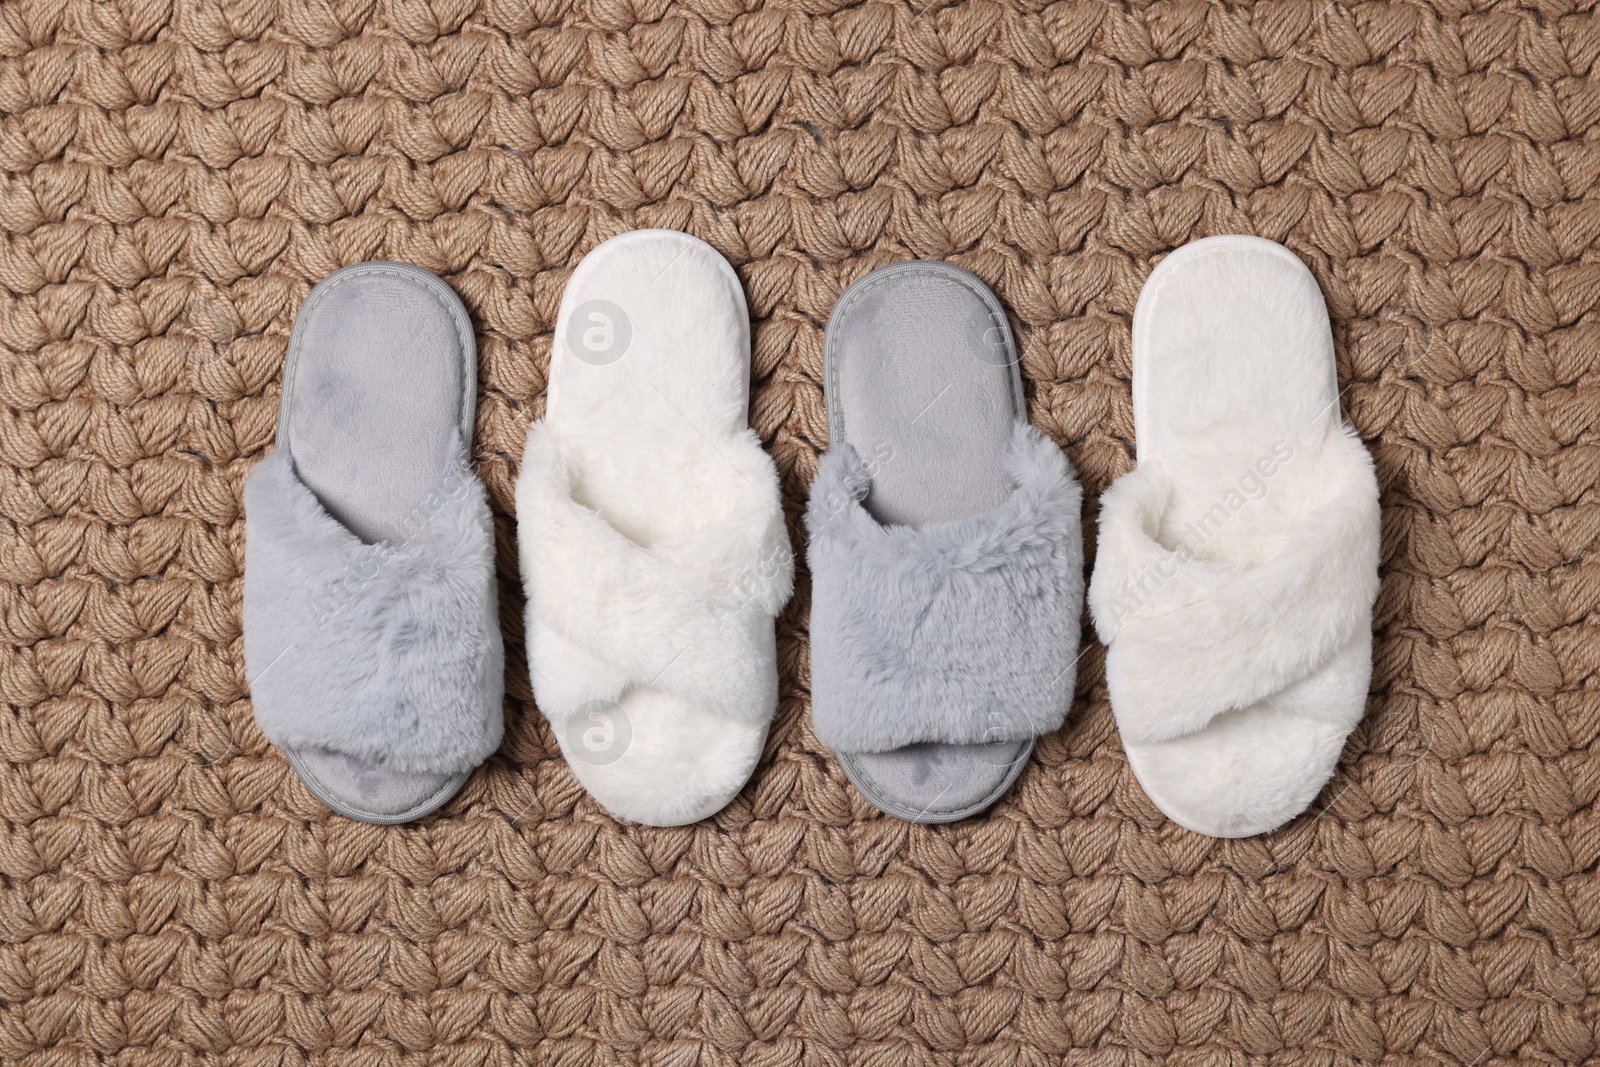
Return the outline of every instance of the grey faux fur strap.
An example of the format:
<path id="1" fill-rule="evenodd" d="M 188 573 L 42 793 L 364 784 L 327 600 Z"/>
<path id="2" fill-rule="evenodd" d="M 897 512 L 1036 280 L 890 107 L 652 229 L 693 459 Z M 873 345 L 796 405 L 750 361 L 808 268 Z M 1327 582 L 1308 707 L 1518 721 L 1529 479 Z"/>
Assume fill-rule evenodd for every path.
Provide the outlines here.
<path id="1" fill-rule="evenodd" d="M 401 771 L 455 773 L 473 769 L 497 749 L 502 735 L 503 646 L 498 627 L 492 524 L 485 491 L 459 445 L 416 513 L 413 532 L 401 543 L 365 543 L 334 519 L 296 475 L 287 450 L 280 448 L 256 465 L 246 480 L 245 658 L 256 718 L 268 739 L 283 748 L 320 747 Z"/>
<path id="2" fill-rule="evenodd" d="M 1304 478 L 1323 489 L 1324 497 L 1301 518 L 1273 557 L 1253 564 L 1212 561 L 1193 555 L 1184 544 L 1171 549 L 1156 540 L 1170 492 L 1162 470 L 1148 465 L 1121 476 L 1102 496 L 1097 560 L 1090 593 L 1097 632 L 1107 647 L 1107 681 L 1123 736 L 1136 742 L 1161 741 L 1198 732 L 1220 713 L 1253 705 L 1309 677 L 1355 642 L 1370 645 L 1371 610 L 1379 588 L 1379 499 L 1372 458 L 1349 427 L 1334 427 Z M 1343 714 L 1338 702 L 1309 701 L 1306 714 Z"/>
<path id="3" fill-rule="evenodd" d="M 810 617 L 813 727 L 825 745 L 848 752 L 887 751 L 920 742 L 971 743 L 1023 740 L 1061 727 L 1074 689 L 1083 595 L 1081 491 L 1061 450 L 1032 426 L 1019 422 L 1006 463 L 1017 488 L 1000 508 L 968 519 L 917 527 L 880 525 L 863 506 L 870 487 L 869 474 L 853 449 L 847 444 L 823 456 L 806 512 L 813 597 Z"/>

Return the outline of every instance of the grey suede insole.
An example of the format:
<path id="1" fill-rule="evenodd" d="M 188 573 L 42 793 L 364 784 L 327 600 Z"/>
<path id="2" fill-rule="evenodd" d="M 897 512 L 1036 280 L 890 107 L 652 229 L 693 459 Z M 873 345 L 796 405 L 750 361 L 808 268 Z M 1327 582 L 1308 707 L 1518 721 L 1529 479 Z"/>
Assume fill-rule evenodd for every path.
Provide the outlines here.
<path id="1" fill-rule="evenodd" d="M 1005 314 L 983 283 L 965 271 L 944 263 L 912 262 L 874 271 L 844 293 L 828 323 L 825 351 L 830 448 L 850 442 L 867 467 L 872 483 L 865 505 L 872 516 L 885 524 L 914 525 L 959 520 L 999 507 L 1016 488 L 1004 465 L 1017 420 L 1026 417 L 1019 366 Z M 883 753 L 838 753 L 842 765 L 859 790 L 885 812 L 916 822 L 945 822 L 975 814 L 1000 797 L 1020 772 L 1032 747 L 1032 740 L 983 744 L 922 743 Z"/>
<path id="2" fill-rule="evenodd" d="M 335 518 L 365 541 L 402 540 L 413 534 L 428 490 L 444 467 L 460 426 L 469 438 L 472 425 L 462 422 L 463 355 L 453 315 L 440 294 L 411 274 L 364 263 L 323 281 L 315 305 L 309 297 L 297 324 L 299 355 L 285 400 L 291 453 L 299 477 Z"/>
<path id="3" fill-rule="evenodd" d="M 403 264 L 373 262 L 337 270 L 312 290 L 296 319 L 287 356 L 277 435 L 277 447 L 288 447 L 298 476 L 336 520 L 366 542 L 402 542 L 417 535 L 427 520 L 427 492 L 442 471 L 458 437 L 470 442 L 476 399 L 476 353 L 469 318 L 457 295 L 432 273 Z M 468 776 L 391 771 L 338 752 L 309 748 L 287 753 L 292 764 L 313 795 L 341 814 L 371 822 L 407 822 L 437 808 L 457 792 Z"/>

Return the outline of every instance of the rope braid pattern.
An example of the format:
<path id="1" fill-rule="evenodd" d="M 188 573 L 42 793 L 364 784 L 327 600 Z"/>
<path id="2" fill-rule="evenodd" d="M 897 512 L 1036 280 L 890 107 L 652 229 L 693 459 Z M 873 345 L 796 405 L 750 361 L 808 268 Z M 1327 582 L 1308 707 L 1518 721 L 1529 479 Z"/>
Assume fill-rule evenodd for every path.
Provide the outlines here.
<path id="1" fill-rule="evenodd" d="M 0 6 L 0 941 L 0 1061 L 21 1065 L 331 1064 L 1106 1064 L 1592 1061 L 1600 1052 L 1600 545 L 1600 30 L 1591 1 L 1163 3 L 680 0 L 9 0 Z M 1287 243 L 1317 274 L 1336 326 L 1345 412 L 1375 453 L 1386 513 L 1373 697 L 1335 778 L 1310 814 L 1266 838 L 1211 842 L 1162 820 L 1128 773 L 1105 695 L 1102 647 L 1087 641 L 1074 709 L 989 816 L 948 827 L 906 826 L 857 798 L 807 724 L 807 578 L 779 622 L 782 710 L 752 785 L 717 818 L 681 830 L 620 826 L 585 798 L 530 699 L 510 503 L 525 427 L 540 414 L 557 303 L 572 266 L 605 237 L 649 226 L 685 229 L 717 246 L 744 279 L 755 324 L 752 421 L 777 461 L 796 547 L 804 495 L 823 445 L 822 326 L 842 288 L 872 268 L 909 257 L 949 259 L 981 275 L 1014 312 L 1034 422 L 1066 447 L 1091 500 L 1131 464 L 1129 319 L 1142 281 L 1160 254 L 1208 233 L 1249 232 Z M 271 445 L 285 341 L 308 288 L 339 266 L 373 257 L 409 261 L 446 276 L 473 312 L 483 358 L 475 458 L 495 506 L 509 702 L 506 744 L 439 818 L 387 829 L 335 818 L 311 798 L 253 724 L 241 654 L 242 478 Z"/>

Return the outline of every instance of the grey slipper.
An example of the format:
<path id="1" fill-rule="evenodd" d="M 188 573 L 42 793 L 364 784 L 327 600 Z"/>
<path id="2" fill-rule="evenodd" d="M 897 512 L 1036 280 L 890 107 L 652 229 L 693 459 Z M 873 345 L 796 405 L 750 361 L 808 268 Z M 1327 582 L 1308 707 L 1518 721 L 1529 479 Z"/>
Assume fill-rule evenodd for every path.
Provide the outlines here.
<path id="1" fill-rule="evenodd" d="M 979 279 L 947 263 L 911 262 L 876 270 L 845 290 L 829 319 L 825 340 L 825 386 L 830 449 L 821 461 L 806 513 L 813 592 L 810 622 L 812 716 L 817 737 L 834 750 L 851 781 L 873 804 L 891 815 L 915 822 L 950 822 L 977 813 L 996 801 L 1020 775 L 1037 736 L 1061 727 L 1074 689 L 1083 593 L 1080 490 L 1062 450 L 1027 422 L 1018 357 L 1002 307 Z"/>
<path id="2" fill-rule="evenodd" d="M 476 350 L 469 318 L 457 295 L 432 273 L 404 264 L 373 262 L 342 268 L 314 287 L 298 314 L 288 346 L 275 448 L 246 478 L 245 658 L 256 718 L 267 738 L 282 749 L 311 794 L 340 814 L 375 824 L 418 819 L 446 803 L 499 744 L 502 733 L 503 647 L 498 625 L 493 528 L 485 491 L 471 466 L 469 452 L 476 402 Z"/>

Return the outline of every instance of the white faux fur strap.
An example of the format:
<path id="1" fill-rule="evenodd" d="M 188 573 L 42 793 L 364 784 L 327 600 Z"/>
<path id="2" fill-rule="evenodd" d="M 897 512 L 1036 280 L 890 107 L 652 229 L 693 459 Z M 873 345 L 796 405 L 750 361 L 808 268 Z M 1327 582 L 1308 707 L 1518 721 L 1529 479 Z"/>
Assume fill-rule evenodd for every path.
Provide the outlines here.
<path id="1" fill-rule="evenodd" d="M 819 740 L 840 751 L 877 753 L 924 741 L 964 744 L 1023 740 L 1056 730 L 1064 720 L 1074 689 L 1083 602 L 1081 492 L 1062 450 L 1035 428 L 1019 422 L 1005 463 L 1017 486 L 1001 507 L 969 519 L 914 527 L 881 525 L 863 506 L 871 486 L 868 471 L 848 443 L 823 456 L 806 515 L 813 589 L 810 623 L 812 659 L 812 721 Z"/>
<path id="2" fill-rule="evenodd" d="M 575 473 L 567 445 L 546 420 L 531 426 L 517 485 L 518 528 L 523 575 L 527 591 L 529 658 L 540 708 L 556 723 L 595 700 L 615 701 L 630 687 L 654 688 L 672 694 L 708 712 L 742 722 L 768 718 L 777 698 L 771 622 L 792 591 L 793 565 L 773 464 L 750 429 L 718 442 L 717 452 L 732 465 L 725 470 L 728 513 L 714 525 L 644 547 L 613 528 L 603 515 L 573 499 Z"/>
<path id="3" fill-rule="evenodd" d="M 1107 647 L 1107 679 L 1120 730 L 1134 743 L 1166 740 L 1200 731 L 1218 714 L 1254 704 L 1311 675 L 1370 627 L 1370 613 L 1378 588 L 1379 508 L 1370 454 L 1348 426 L 1333 428 L 1306 476 L 1322 486 L 1325 498 L 1305 514 L 1272 557 L 1253 566 L 1200 559 L 1185 545 L 1170 549 L 1156 540 L 1170 491 L 1161 469 L 1146 464 L 1120 477 L 1102 497 L 1097 559 L 1089 596 L 1097 632 Z"/>
<path id="4" fill-rule="evenodd" d="M 503 647 L 498 627 L 492 522 L 485 492 L 460 442 L 415 513 L 414 527 L 402 542 L 365 543 L 331 516 L 297 476 L 287 449 L 280 448 L 256 465 L 246 479 L 245 657 L 255 716 L 267 738 L 284 749 L 325 748 L 403 772 L 456 773 L 473 769 L 497 749 L 502 735 Z"/>

